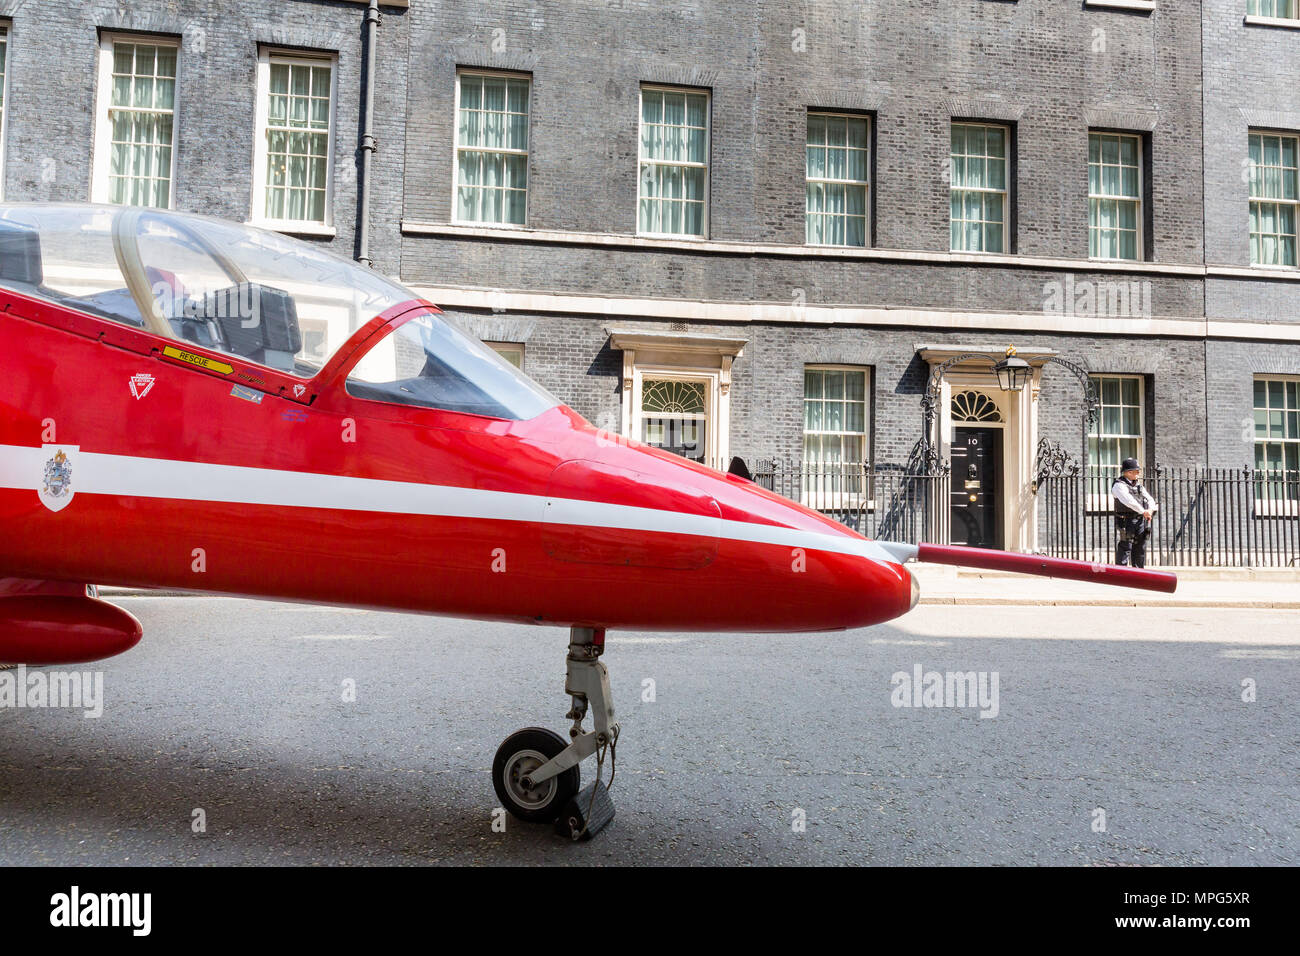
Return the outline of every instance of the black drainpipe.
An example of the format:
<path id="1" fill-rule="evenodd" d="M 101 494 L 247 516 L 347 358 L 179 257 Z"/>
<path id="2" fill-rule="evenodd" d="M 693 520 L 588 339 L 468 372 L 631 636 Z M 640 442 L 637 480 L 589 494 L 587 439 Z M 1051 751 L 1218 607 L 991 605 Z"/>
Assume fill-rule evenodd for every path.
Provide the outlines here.
<path id="1" fill-rule="evenodd" d="M 379 0 L 369 0 L 365 18 L 365 46 L 364 100 L 360 146 L 360 164 L 358 182 L 357 260 L 368 266 L 373 265 L 369 249 L 370 197 L 372 157 L 378 145 L 372 131 L 377 50 L 377 30 L 380 18 L 379 11 Z"/>

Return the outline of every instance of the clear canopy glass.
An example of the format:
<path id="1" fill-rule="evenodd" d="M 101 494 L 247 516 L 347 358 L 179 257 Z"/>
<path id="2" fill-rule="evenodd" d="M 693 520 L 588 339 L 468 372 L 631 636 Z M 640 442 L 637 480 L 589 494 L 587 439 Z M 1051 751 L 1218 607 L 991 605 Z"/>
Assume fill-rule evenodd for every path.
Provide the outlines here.
<path id="1" fill-rule="evenodd" d="M 385 311 L 419 296 L 372 269 L 278 233 L 213 218 L 145 208 L 83 204 L 0 204 L 0 285 L 165 337 L 220 351 L 302 378 L 312 378 L 358 328 Z M 556 400 L 492 351 L 442 317 L 425 312 L 418 325 L 383 338 L 361 362 L 355 380 L 373 383 L 365 398 L 508 418 L 529 418 L 556 404 Z"/>

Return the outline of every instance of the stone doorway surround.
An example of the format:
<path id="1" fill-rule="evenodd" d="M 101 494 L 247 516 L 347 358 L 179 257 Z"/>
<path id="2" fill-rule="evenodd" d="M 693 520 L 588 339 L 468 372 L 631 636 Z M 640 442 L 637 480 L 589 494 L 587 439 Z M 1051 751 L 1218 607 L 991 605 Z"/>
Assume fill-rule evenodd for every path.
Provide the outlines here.
<path id="1" fill-rule="evenodd" d="M 1029 383 L 1018 393 L 1002 392 L 990 363 L 977 358 L 959 363 L 946 371 L 941 385 L 935 441 L 944 462 L 950 463 L 954 424 L 952 410 L 952 396 L 965 391 L 973 391 L 990 399 L 1001 414 L 1002 421 L 978 423 L 1003 428 L 1000 499 L 1004 549 L 1029 553 L 1036 547 L 1036 510 L 1033 490 L 1034 468 L 1038 436 L 1038 403 L 1044 362 L 1058 353 L 1052 349 L 1027 349 L 1017 347 L 1016 355 L 1030 364 L 1032 371 Z M 982 343 L 940 344 L 923 343 L 915 346 L 916 351 L 925 362 L 930 373 L 948 360 L 967 353 L 980 353 L 990 356 L 996 362 L 1004 356 L 1007 347 Z"/>
<path id="2" fill-rule="evenodd" d="M 733 360 L 741 356 L 748 339 L 698 333 L 651 330 L 620 326 L 606 328 L 611 347 L 623 352 L 621 435 L 639 440 L 643 377 L 704 381 L 708 392 L 708 414 L 706 463 L 725 470 L 729 459 L 730 387 Z"/>

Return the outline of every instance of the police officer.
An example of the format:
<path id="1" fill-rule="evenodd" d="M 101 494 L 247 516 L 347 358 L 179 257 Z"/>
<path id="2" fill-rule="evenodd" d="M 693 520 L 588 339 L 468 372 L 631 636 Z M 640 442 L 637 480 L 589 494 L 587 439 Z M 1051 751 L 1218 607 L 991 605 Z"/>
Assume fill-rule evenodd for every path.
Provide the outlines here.
<path id="1" fill-rule="evenodd" d="M 1121 474 L 1112 484 L 1111 492 L 1115 502 L 1115 520 L 1117 532 L 1116 564 L 1145 567 L 1146 543 L 1151 531 L 1153 516 L 1158 507 L 1153 497 L 1140 482 L 1141 468 L 1135 458 L 1125 458 L 1121 465 Z"/>

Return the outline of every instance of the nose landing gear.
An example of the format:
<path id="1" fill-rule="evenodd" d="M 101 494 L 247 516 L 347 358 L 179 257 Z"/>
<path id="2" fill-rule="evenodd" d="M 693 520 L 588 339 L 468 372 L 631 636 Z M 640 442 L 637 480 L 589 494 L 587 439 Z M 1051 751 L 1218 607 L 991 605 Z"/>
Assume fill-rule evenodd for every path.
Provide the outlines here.
<path id="1" fill-rule="evenodd" d="M 500 745 L 493 763 L 493 783 L 505 809 L 522 821 L 544 823 L 557 821 L 557 830 L 576 840 L 589 838 L 612 819 L 614 811 L 605 785 L 600 779 L 606 754 L 610 757 L 612 783 L 619 725 L 615 720 L 607 668 L 598 660 L 604 650 L 605 629 L 574 626 L 571 632 L 567 664 L 566 693 L 572 697 L 572 706 L 566 717 L 573 721 L 567 746 L 558 734 L 542 728 L 526 728 L 511 735 Z M 579 794 L 580 777 L 579 762 L 595 753 L 598 759 L 597 780 Z M 582 724 L 589 709 L 592 713 L 594 729 L 586 732 Z"/>

